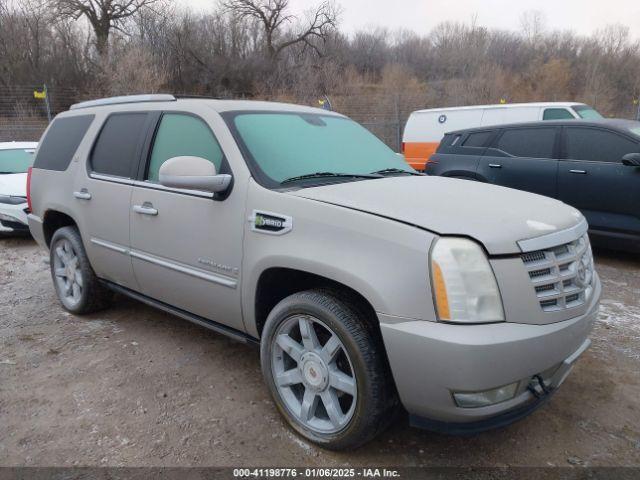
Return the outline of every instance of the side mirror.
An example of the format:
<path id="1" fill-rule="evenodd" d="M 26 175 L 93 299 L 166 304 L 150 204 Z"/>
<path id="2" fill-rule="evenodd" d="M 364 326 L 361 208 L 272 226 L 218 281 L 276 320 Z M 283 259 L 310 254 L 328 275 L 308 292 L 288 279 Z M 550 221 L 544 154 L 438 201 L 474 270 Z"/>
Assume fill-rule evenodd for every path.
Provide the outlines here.
<path id="1" fill-rule="evenodd" d="M 167 187 L 203 191 L 214 193 L 221 193 L 228 189 L 231 182 L 232 176 L 227 174 L 218 174 L 215 165 L 211 162 L 201 157 L 189 156 L 181 156 L 171 158 L 163 163 L 159 170 L 159 178 L 160 184 Z"/>
<path id="2" fill-rule="evenodd" d="M 640 167 L 640 153 L 631 153 L 624 155 L 622 159 L 622 163 L 627 166 L 629 166 Z"/>

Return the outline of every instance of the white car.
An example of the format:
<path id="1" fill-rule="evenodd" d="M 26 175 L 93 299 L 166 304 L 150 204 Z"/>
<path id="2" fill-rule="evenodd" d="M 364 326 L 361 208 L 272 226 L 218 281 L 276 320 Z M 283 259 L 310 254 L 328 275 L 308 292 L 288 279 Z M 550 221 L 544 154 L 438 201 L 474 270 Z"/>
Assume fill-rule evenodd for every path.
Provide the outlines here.
<path id="1" fill-rule="evenodd" d="M 34 153 L 37 147 L 37 142 L 5 142 L 0 144 L 0 233 L 28 232 L 27 214 L 28 210 L 26 189 L 28 168 L 33 164 Z"/>

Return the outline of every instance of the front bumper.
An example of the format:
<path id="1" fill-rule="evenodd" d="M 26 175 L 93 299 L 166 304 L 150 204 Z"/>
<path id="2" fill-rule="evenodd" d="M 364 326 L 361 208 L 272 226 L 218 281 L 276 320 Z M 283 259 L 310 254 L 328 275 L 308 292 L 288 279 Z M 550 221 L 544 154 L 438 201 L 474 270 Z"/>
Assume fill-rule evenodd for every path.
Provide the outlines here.
<path id="1" fill-rule="evenodd" d="M 411 416 L 412 424 L 435 430 L 453 433 L 473 432 L 502 426 L 523 417 L 541 405 L 566 378 L 575 362 L 590 344 L 588 337 L 597 316 L 601 287 L 596 279 L 594 292 L 586 314 L 565 321 L 543 325 L 504 323 L 481 325 L 457 325 L 406 319 L 380 314 L 381 330 L 391 368 L 401 401 Z M 488 406 L 461 409 L 454 401 L 453 392 L 479 392 L 514 383 L 518 382 L 515 396 L 509 400 Z M 530 389 L 538 380 L 532 381 L 536 375 L 543 381 L 546 392 L 539 387 Z"/>
<path id="2" fill-rule="evenodd" d="M 26 209 L 27 211 L 27 205 L 26 201 L 23 203 L 15 205 L 10 204 L 0 203 L 0 232 L 28 232 L 28 223 Z"/>

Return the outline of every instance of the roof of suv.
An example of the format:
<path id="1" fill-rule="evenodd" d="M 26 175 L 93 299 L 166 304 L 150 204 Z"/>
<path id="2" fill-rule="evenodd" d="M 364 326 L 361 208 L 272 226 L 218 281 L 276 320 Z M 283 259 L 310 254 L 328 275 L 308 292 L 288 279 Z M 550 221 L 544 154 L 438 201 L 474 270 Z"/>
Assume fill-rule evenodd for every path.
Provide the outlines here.
<path id="1" fill-rule="evenodd" d="M 159 94 L 155 95 L 136 95 L 106 98 L 78 103 L 71 106 L 70 110 L 65 114 L 81 114 L 88 111 L 106 111 L 138 110 L 154 106 L 174 108 L 178 105 L 185 107 L 196 104 L 200 105 L 205 104 L 219 113 L 230 111 L 279 111 L 302 112 L 341 116 L 339 113 L 313 107 L 286 103 L 249 100 L 223 100 L 201 97 L 188 97 L 182 98 L 167 94 Z"/>
<path id="2" fill-rule="evenodd" d="M 531 102 L 529 103 L 496 104 L 461 106 L 457 107 L 442 107 L 430 109 L 416 110 L 414 114 L 438 112 L 439 111 L 450 111 L 471 110 L 493 108 L 510 108 L 531 107 L 535 108 L 554 107 L 563 107 L 582 106 L 586 104 L 579 102 Z"/>
<path id="3" fill-rule="evenodd" d="M 569 119 L 567 120 L 546 120 L 531 122 L 505 124 L 489 125 L 465 129 L 455 130 L 447 133 L 447 135 L 454 134 L 461 134 L 474 132 L 517 127 L 559 126 L 573 126 L 577 125 L 586 126 L 600 126 L 611 127 L 615 129 L 621 129 L 628 133 L 630 128 L 636 128 L 640 127 L 640 121 L 621 119 L 603 119 L 591 120 Z"/>

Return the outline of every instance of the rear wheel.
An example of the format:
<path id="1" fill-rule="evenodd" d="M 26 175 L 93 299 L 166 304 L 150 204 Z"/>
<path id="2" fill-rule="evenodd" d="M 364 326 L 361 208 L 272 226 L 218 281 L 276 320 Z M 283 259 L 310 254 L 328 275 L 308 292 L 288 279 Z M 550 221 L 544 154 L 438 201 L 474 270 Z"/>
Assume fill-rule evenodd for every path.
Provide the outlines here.
<path id="1" fill-rule="evenodd" d="M 82 243 L 81 237 L 76 227 L 68 226 L 59 229 L 53 235 L 50 246 L 50 265 L 52 278 L 58 298 L 65 309 L 75 314 L 85 314 L 94 312 L 102 309 L 109 305 L 112 294 L 107 288 L 100 284 L 90 264 Z"/>
<path id="2" fill-rule="evenodd" d="M 292 427 L 309 440 L 331 449 L 353 448 L 369 440 L 385 427 L 390 416 L 385 414 L 395 405 L 394 390 L 387 370 L 383 347 L 380 341 L 367 326 L 356 308 L 347 301 L 342 301 L 327 291 L 312 290 L 292 295 L 282 301 L 274 308 L 266 322 L 261 344 L 261 358 L 263 373 L 277 406 Z"/>

